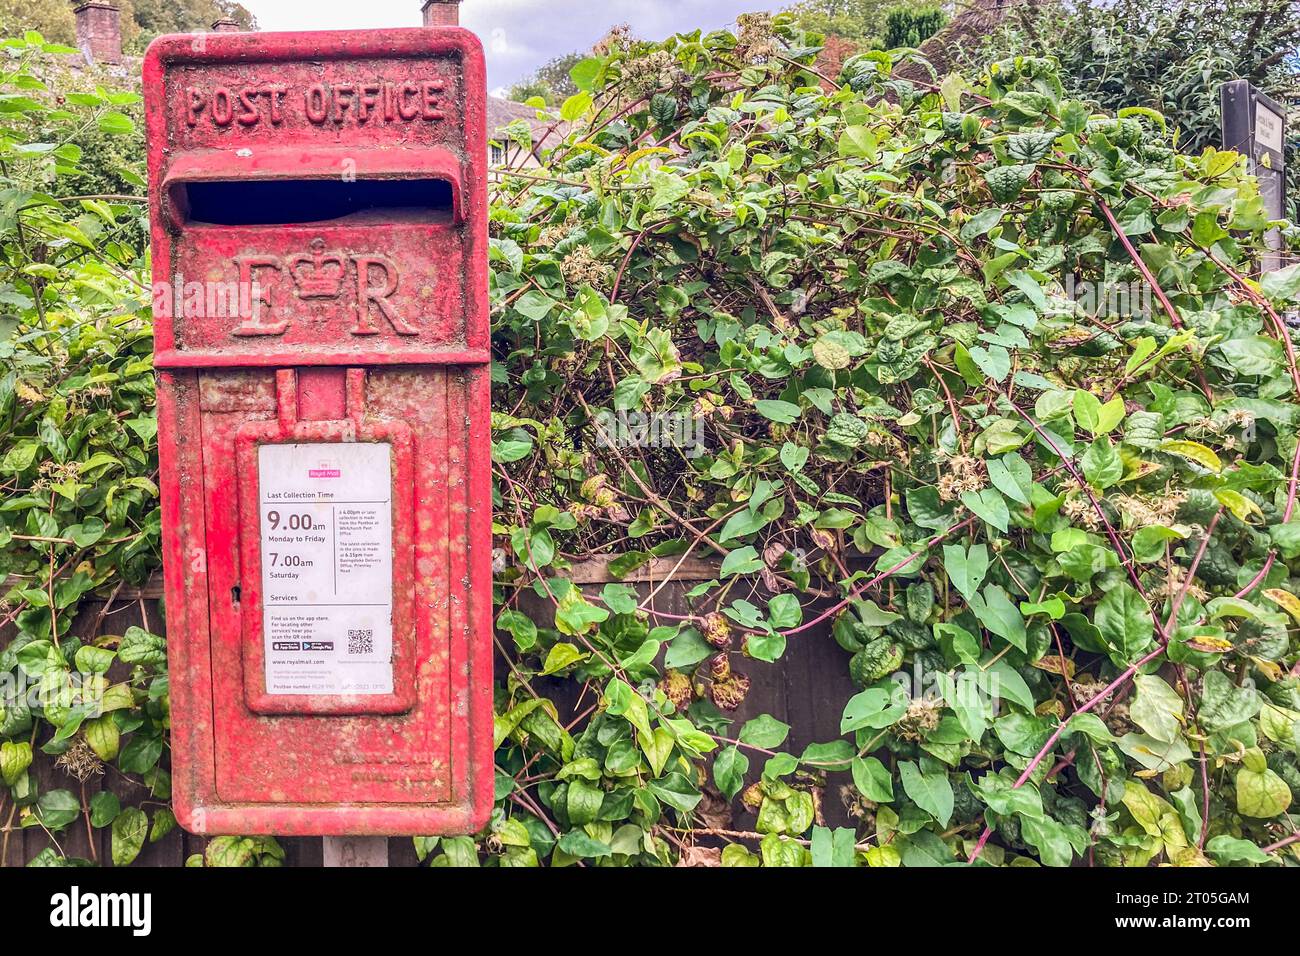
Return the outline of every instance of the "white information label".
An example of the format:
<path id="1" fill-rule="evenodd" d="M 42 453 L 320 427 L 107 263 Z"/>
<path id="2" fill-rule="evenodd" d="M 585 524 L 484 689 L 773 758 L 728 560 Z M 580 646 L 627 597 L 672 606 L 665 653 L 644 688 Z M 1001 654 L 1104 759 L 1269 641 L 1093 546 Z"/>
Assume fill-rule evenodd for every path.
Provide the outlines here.
<path id="1" fill-rule="evenodd" d="M 271 695 L 381 695 L 393 693 L 392 640 L 392 552 L 391 445 L 370 443 L 262 445 L 259 460 L 263 616 L 266 690 Z"/>
<path id="2" fill-rule="evenodd" d="M 1256 107 L 1256 115 L 1255 138 L 1257 143 L 1279 153 L 1284 152 L 1284 136 L 1285 118 L 1257 102 Z"/>

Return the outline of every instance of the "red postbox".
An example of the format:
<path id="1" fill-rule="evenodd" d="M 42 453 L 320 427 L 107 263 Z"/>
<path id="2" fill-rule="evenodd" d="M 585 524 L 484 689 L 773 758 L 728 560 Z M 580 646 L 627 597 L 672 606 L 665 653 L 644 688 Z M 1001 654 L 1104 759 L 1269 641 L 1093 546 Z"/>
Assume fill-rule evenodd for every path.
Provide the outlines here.
<path id="1" fill-rule="evenodd" d="M 170 649 L 174 801 L 178 820 L 190 831 L 213 834 L 378 835 L 468 833 L 484 825 L 492 806 L 490 388 L 484 63 L 481 46 L 471 32 L 449 29 L 163 37 L 150 46 L 145 63 L 152 221 L 167 623 Z"/>

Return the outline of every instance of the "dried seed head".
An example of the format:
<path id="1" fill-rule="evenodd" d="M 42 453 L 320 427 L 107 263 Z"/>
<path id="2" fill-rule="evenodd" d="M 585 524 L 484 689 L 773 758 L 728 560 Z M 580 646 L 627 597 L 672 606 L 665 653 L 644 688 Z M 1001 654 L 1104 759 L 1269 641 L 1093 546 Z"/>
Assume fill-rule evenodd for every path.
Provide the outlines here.
<path id="1" fill-rule="evenodd" d="M 56 766 L 83 784 L 92 777 L 104 774 L 104 766 L 103 762 L 84 739 L 79 738 L 70 748 L 56 760 Z"/>

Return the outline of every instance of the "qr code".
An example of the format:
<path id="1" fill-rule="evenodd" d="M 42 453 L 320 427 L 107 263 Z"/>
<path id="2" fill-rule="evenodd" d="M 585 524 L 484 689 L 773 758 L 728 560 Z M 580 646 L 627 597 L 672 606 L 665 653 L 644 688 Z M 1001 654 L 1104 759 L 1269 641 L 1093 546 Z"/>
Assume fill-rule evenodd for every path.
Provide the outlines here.
<path id="1" fill-rule="evenodd" d="M 374 634 L 373 629 L 349 629 L 348 634 L 348 655 L 365 655 L 374 653 Z"/>

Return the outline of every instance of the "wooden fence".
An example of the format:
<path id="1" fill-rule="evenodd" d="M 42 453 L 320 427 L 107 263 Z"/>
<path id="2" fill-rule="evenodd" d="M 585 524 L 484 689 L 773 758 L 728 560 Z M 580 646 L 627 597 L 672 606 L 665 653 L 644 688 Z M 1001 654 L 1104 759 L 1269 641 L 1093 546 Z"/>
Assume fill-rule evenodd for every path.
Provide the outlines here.
<path id="1" fill-rule="evenodd" d="M 855 691 L 848 675 L 848 656 L 834 641 L 827 622 L 791 638 L 785 656 L 775 664 L 736 659 L 736 668 L 751 677 L 751 690 L 745 702 L 734 714 L 736 731 L 749 718 L 765 712 L 791 725 L 790 738 L 783 748 L 798 755 L 807 744 L 837 739 L 843 705 Z M 160 580 L 140 590 L 121 589 L 110 608 L 105 601 L 85 601 L 71 632 L 84 638 L 104 634 L 120 634 L 133 624 L 163 634 Z M 144 785 L 110 765 L 83 785 L 38 749 L 31 770 L 41 791 L 63 787 L 88 799 L 103 789 L 116 793 L 124 806 L 145 804 L 150 811 L 166 803 L 149 795 Z M 20 828 L 11 800 L 0 805 L 1 864 L 21 867 L 51 845 L 51 839 L 40 827 Z M 687 561 L 655 595 L 653 608 L 669 614 L 689 614 L 685 594 L 698 582 L 716 578 L 717 566 L 703 561 Z M 207 840 L 176 829 L 155 844 L 147 843 L 133 866 L 158 867 L 181 866 L 190 855 L 203 852 Z M 82 819 L 55 836 L 64 855 L 94 860 L 108 867 L 111 863 L 109 828 L 90 830 Z M 556 702 L 562 720 L 575 718 L 592 703 L 589 695 L 580 701 L 580 687 L 570 680 L 536 678 L 534 688 Z M 322 838 L 279 838 L 288 866 L 323 866 L 324 859 Z M 636 586 L 643 599 L 675 568 L 677 560 L 655 561 L 623 580 Z M 590 560 L 575 566 L 573 577 L 577 583 L 597 589 L 610 580 L 605 560 Z M 834 774 L 824 796 L 822 811 L 830 825 L 846 823 L 836 786 L 847 774 Z M 388 840 L 389 867 L 418 865 L 412 839 L 395 837 Z M 754 817 L 735 801 L 729 828 L 752 830 Z M 524 610 L 542 617 L 545 607 L 525 604 Z M 13 638 L 12 629 L 0 633 L 0 647 Z M 762 762 L 754 760 L 750 780 L 756 777 Z M 498 658 L 497 675 L 504 672 L 508 663 Z M 510 636 L 505 634 L 500 646 L 510 647 Z"/>

